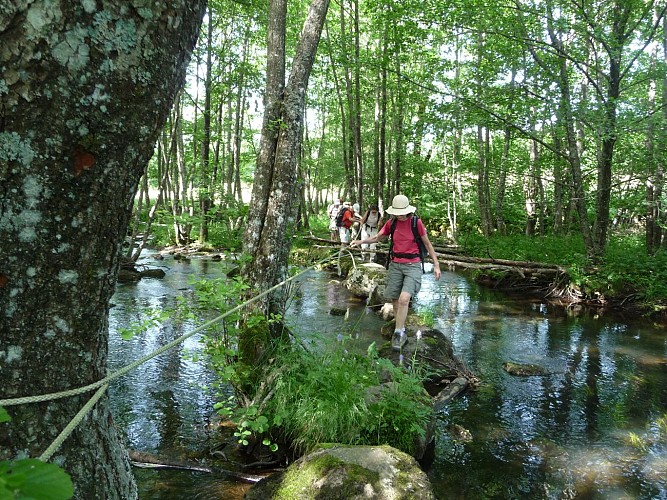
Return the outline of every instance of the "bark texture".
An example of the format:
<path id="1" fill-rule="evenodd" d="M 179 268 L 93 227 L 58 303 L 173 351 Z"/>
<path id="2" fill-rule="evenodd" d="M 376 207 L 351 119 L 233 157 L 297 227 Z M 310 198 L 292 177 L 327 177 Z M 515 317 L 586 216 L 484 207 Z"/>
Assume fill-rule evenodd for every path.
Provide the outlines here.
<path id="1" fill-rule="evenodd" d="M 153 152 L 154 143 L 183 79 L 203 14 L 204 0 L 146 1 L 137 0 L 31 1 L 19 0 L 12 3 L 3 2 L 0 32 L 0 378 L 0 399 L 55 392 L 93 383 L 106 375 L 109 300 L 114 289 L 119 262 L 119 249 L 126 233 L 136 186 Z M 52 458 L 72 476 L 77 498 L 133 498 L 137 496 L 126 453 L 116 433 L 105 396 Z M 92 394 L 8 408 L 13 421 L 0 427 L 0 460 L 40 455 Z"/>
<path id="2" fill-rule="evenodd" d="M 268 289 L 287 277 L 287 268 L 291 239 L 294 232 L 299 201 L 299 187 L 297 183 L 297 167 L 301 146 L 306 90 L 330 0 L 313 0 L 297 48 L 288 82 L 284 86 L 285 70 L 285 33 L 286 5 L 283 0 L 275 0 L 271 2 L 268 42 L 267 89 L 265 99 L 266 106 L 259 154 L 254 178 L 252 198 L 244 241 L 244 251 L 253 257 L 253 263 L 245 269 L 245 277 L 260 291 Z M 282 291 L 278 290 L 263 305 L 264 311 L 282 313 L 284 304 Z"/>

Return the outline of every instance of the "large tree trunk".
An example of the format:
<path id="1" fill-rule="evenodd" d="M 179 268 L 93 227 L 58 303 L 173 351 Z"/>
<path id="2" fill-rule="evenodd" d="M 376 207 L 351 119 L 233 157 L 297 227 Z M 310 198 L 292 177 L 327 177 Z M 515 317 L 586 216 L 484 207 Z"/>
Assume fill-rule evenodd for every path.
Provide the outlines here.
<path id="1" fill-rule="evenodd" d="M 288 260 L 299 202 L 297 179 L 297 163 L 301 146 L 306 89 L 330 0 L 313 0 L 302 33 L 292 65 L 292 71 L 288 84 L 284 87 L 285 63 L 285 36 L 286 0 L 271 0 L 269 17 L 267 81 L 265 116 L 252 196 L 244 242 L 244 251 L 253 257 L 252 264 L 245 267 L 244 276 L 254 287 L 253 293 L 267 290 L 287 277 Z M 272 338 L 258 338 L 249 332 L 240 339 L 239 351 L 242 362 L 255 366 L 262 354 L 265 343 Z M 283 289 L 278 289 L 266 298 L 259 306 L 267 315 L 273 313 L 283 314 L 285 303 Z M 271 328 L 270 337 L 279 336 L 280 328 Z"/>
<path id="2" fill-rule="evenodd" d="M 72 2 L 30 2 L 19 0 L 5 5 L 0 22 L 0 63 L 4 83 L 0 98 L 0 355 L 0 399 L 57 392 L 94 383 L 107 375 L 108 307 L 116 281 L 121 245 L 125 236 L 138 183 L 153 152 L 154 144 L 185 74 L 188 59 L 197 36 L 205 4 L 204 0 L 178 0 L 146 4 L 139 9 L 124 1 Z M 73 479 L 76 499 L 129 499 L 137 496 L 127 456 L 114 426 L 105 394 L 56 452 L 57 461 Z M 39 457 L 92 395 L 86 394 L 49 401 L 7 407 L 13 421 L 0 427 L 0 459 L 14 459 L 21 456 Z"/>

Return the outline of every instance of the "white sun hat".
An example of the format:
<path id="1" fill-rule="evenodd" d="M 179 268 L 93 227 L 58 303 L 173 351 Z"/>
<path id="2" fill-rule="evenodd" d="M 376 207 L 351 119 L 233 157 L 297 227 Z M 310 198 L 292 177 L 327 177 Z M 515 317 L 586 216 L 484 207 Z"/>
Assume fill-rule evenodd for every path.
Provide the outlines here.
<path id="1" fill-rule="evenodd" d="M 386 209 L 386 212 L 392 215 L 406 215 L 412 213 L 416 211 L 416 207 L 410 205 L 407 197 L 403 195 L 396 195 L 392 201 L 392 205 Z"/>

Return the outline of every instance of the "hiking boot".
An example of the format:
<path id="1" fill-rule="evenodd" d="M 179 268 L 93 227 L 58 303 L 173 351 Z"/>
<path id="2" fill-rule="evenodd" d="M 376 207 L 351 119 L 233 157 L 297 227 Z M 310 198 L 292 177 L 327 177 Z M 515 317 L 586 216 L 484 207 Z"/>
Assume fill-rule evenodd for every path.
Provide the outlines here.
<path id="1" fill-rule="evenodd" d="M 403 346 L 407 343 L 407 334 L 403 331 L 404 332 L 395 331 L 392 338 L 392 349 L 396 351 L 401 350 Z"/>

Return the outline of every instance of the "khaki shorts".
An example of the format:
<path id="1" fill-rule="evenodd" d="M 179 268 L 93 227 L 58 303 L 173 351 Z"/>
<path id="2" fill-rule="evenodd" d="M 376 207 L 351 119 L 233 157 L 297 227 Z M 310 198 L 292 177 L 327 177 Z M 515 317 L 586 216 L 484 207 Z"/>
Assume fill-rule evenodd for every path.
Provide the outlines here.
<path id="1" fill-rule="evenodd" d="M 402 292 L 408 292 L 412 298 L 418 293 L 421 287 L 422 273 L 421 262 L 400 264 L 392 261 L 389 266 L 387 274 L 385 292 L 385 298 L 392 301 L 398 299 Z"/>

